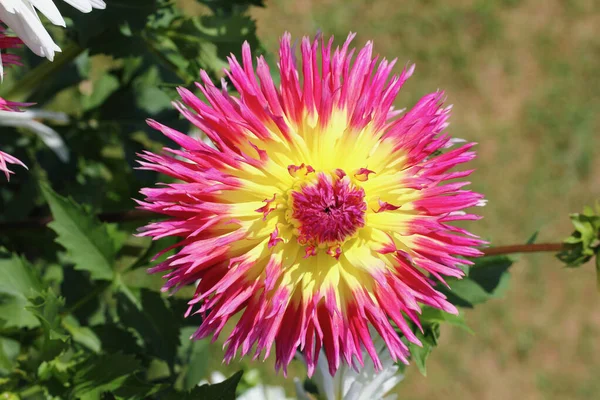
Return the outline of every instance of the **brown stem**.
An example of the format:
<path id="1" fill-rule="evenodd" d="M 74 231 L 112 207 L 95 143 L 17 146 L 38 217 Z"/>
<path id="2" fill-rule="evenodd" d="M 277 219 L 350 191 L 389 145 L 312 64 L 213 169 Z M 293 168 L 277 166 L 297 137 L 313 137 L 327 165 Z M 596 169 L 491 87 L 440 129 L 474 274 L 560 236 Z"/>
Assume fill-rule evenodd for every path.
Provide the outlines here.
<path id="1" fill-rule="evenodd" d="M 538 244 L 510 245 L 504 246 L 499 246 L 487 248 L 482 250 L 485 255 L 499 255 L 515 253 L 521 253 L 544 252 L 558 252 L 564 249 L 564 245 L 561 243 L 540 243 Z"/>

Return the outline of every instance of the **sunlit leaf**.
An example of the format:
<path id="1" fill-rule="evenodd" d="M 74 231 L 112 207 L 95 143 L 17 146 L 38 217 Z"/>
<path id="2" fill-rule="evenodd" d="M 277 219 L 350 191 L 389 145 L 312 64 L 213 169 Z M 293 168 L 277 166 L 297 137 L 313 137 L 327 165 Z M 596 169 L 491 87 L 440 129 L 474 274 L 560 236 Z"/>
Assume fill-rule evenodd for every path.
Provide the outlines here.
<path id="1" fill-rule="evenodd" d="M 39 278 L 30 264 L 25 260 L 13 254 L 10 258 L 0 258 L 0 326 L 7 328 L 15 327 L 24 328 L 30 328 L 39 326 L 39 322 L 33 314 L 25 308 L 28 304 L 28 297 L 34 295 L 42 290 L 42 285 Z"/>
<path id="2" fill-rule="evenodd" d="M 89 271 L 92 279 L 101 280 L 112 280 L 114 275 L 113 266 L 116 254 L 115 243 L 105 225 L 101 223 L 71 199 L 64 198 L 56 193 L 47 185 L 41 185 L 42 192 L 50 207 L 54 220 L 48 226 L 58 234 L 56 241 L 66 248 L 75 265 L 75 269 Z"/>

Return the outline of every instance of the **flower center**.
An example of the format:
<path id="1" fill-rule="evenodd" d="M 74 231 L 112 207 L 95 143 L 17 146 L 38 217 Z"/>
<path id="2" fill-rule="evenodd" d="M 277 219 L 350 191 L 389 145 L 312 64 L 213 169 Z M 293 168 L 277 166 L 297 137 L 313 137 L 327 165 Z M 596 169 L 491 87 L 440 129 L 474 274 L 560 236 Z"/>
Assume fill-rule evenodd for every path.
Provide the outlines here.
<path id="1" fill-rule="evenodd" d="M 327 248 L 328 253 L 337 258 L 341 252 L 341 245 L 348 239 L 356 235 L 358 229 L 365 225 L 365 214 L 367 207 L 364 190 L 353 183 L 342 169 L 338 169 L 330 173 L 325 172 L 307 173 L 305 179 L 299 180 L 293 188 L 288 199 L 290 207 L 287 216 L 289 222 L 295 227 L 294 232 L 297 236 L 298 243 L 306 246 L 306 256 L 315 255 L 318 248 Z"/>

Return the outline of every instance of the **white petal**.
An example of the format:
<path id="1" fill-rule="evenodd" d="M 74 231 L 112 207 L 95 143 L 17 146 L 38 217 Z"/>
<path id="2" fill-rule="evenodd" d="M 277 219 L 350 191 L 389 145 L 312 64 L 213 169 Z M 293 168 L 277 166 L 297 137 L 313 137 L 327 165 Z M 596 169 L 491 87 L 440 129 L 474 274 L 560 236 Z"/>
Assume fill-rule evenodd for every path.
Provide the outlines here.
<path id="1" fill-rule="evenodd" d="M 55 25 L 57 25 L 65 27 L 66 25 L 64 20 L 62 16 L 56 6 L 52 0 L 24 0 L 30 3 Z"/>
<path id="2" fill-rule="evenodd" d="M 106 3 L 102 0 L 90 0 L 91 3 L 93 8 L 98 9 L 105 9 L 106 7 Z"/>
<path id="3" fill-rule="evenodd" d="M 378 350 L 378 356 L 382 365 L 382 370 L 377 372 L 372 361 L 367 361 L 362 369 L 358 372 L 345 365 L 340 366 L 334 378 L 329 373 L 325 354 L 321 351 L 313 379 L 321 395 L 328 400 L 394 400 L 396 396 L 392 394 L 386 395 L 405 377 L 398 372 L 399 368 L 392 359 L 385 344 L 374 330 L 370 333 L 374 340 L 374 345 Z M 300 391 L 297 387 L 297 393 L 305 393 Z M 298 396 L 300 400 L 304 400 L 304 397 Z"/>
<path id="4" fill-rule="evenodd" d="M 297 400 L 312 400 L 309 396 L 309 394 L 305 391 L 302 383 L 298 378 L 294 378 L 294 382 Z"/>
<path id="5" fill-rule="evenodd" d="M 327 400 L 336 400 L 334 380 L 329 371 L 328 363 L 325 355 L 323 351 L 321 351 L 315 370 L 313 377 L 315 383 L 319 389 L 319 393 Z"/>
<path id="6" fill-rule="evenodd" d="M 218 371 L 213 371 L 210 376 L 211 384 L 217 384 L 222 382 L 226 380 L 227 378 L 225 375 Z"/>
<path id="7" fill-rule="evenodd" d="M 51 128 L 32 118 L 41 118 L 41 114 L 50 119 L 58 120 L 62 122 L 69 121 L 65 114 L 49 112 L 28 110 L 21 112 L 9 112 L 0 110 L 0 125 L 4 126 L 21 127 L 25 128 L 38 135 L 43 142 L 56 154 L 61 161 L 66 162 L 69 160 L 69 150 L 65 143 L 58 133 Z"/>
<path id="8" fill-rule="evenodd" d="M 92 6 L 89 0 L 63 0 L 67 3 L 80 11 L 84 13 L 88 13 L 92 11 Z"/>
<path id="9" fill-rule="evenodd" d="M 37 10 L 55 25 L 66 26 L 64 19 L 60 13 L 53 0 L 0 0 L 0 20 L 10 27 L 25 44 L 28 47 L 37 55 L 45 57 L 52 61 L 56 52 L 61 51 L 44 27 L 37 13 Z M 93 8 L 100 9 L 105 9 L 107 4 L 102 0 L 63 0 L 68 4 L 85 13 L 91 12 Z"/>
<path id="10" fill-rule="evenodd" d="M 64 0 L 64 1 L 80 11 L 84 13 L 88 13 L 92 11 L 93 8 L 98 9 L 105 9 L 106 5 L 104 1 L 100 0 Z"/>
<path id="11" fill-rule="evenodd" d="M 61 50 L 52 39 L 41 22 L 33 7 L 30 3 L 25 4 L 19 1 L 17 8 L 14 3 L 9 3 L 7 8 L 3 0 L 0 4 L 0 19 L 16 33 L 16 34 L 24 43 L 28 47 L 37 55 L 46 57 L 52 62 L 55 52 L 60 52 Z"/>

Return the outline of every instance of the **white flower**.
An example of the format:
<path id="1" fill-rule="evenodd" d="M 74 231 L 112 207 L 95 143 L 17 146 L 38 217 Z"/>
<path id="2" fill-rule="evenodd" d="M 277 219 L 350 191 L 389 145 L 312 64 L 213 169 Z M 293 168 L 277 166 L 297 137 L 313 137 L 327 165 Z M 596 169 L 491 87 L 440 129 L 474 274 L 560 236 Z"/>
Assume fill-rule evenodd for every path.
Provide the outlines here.
<path id="1" fill-rule="evenodd" d="M 0 126 L 20 127 L 25 128 L 38 135 L 43 142 L 56 154 L 61 161 L 67 162 L 69 158 L 69 151 L 65 143 L 56 131 L 39 121 L 44 119 L 66 124 L 69 120 L 67 115 L 63 113 L 32 109 L 28 109 L 21 112 L 4 111 L 0 110 Z"/>
<path id="2" fill-rule="evenodd" d="M 284 389 L 281 387 L 260 384 L 249 389 L 237 397 L 237 400 L 287 400 Z"/>
<path id="3" fill-rule="evenodd" d="M 370 359 L 360 371 L 356 372 L 344 363 L 333 378 L 330 374 L 325 354 L 321 351 L 317 365 L 313 376 L 313 380 L 317 386 L 320 395 L 327 400 L 393 400 L 398 397 L 394 394 L 387 394 L 405 377 L 398 372 L 399 368 L 391 358 L 384 342 L 379 337 L 374 343 L 383 368 L 377 373 Z M 298 400 L 308 400 L 313 399 L 304 390 L 300 381 L 296 379 L 295 383 Z"/>
<path id="4" fill-rule="evenodd" d="M 238 395 L 236 400 L 287 400 L 284 389 L 282 387 L 259 384 Z M 198 387 L 209 383 L 212 384 L 216 384 L 224 381 L 228 378 L 219 371 L 215 371 L 210 374 L 210 382 L 206 380 L 203 380 L 198 383 Z"/>
<path id="5" fill-rule="evenodd" d="M 45 57 L 52 61 L 56 52 L 61 52 L 60 48 L 53 40 L 43 25 L 37 13 L 38 11 L 44 15 L 50 22 L 56 25 L 65 27 L 65 21 L 53 1 L 54 0 L 0 0 L 0 20 L 14 31 L 19 38 L 36 54 L 40 56 Z M 93 8 L 100 9 L 104 9 L 106 5 L 103 0 L 63 0 L 82 12 L 86 13 L 91 12 Z"/>

